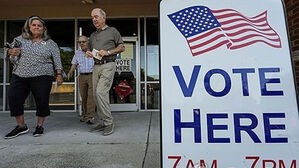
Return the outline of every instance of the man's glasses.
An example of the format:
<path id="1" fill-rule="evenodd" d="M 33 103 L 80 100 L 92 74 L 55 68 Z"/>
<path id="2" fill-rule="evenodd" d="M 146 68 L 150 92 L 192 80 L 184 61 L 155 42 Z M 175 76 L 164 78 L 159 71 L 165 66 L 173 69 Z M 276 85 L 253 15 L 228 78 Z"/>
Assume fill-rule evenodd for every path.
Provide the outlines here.
<path id="1" fill-rule="evenodd" d="M 86 43 L 88 41 L 78 41 L 79 45 L 81 43 Z"/>

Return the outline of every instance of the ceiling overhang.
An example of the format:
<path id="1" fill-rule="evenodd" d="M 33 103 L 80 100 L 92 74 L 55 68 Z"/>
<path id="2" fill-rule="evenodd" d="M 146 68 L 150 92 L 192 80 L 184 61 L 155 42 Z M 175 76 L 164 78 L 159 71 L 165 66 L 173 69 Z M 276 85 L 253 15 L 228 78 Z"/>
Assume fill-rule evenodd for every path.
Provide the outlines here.
<path id="1" fill-rule="evenodd" d="M 34 15 L 38 15 L 42 17 L 49 18 L 58 18 L 65 17 L 63 18 L 74 17 L 90 17 L 90 13 L 93 8 L 102 8 L 106 12 L 108 17 L 125 17 L 148 16 L 158 16 L 158 10 L 159 0 L 108 0 L 86 0 L 82 3 L 83 0 L 1 0 L 0 13 L 0 19 L 23 19 L 29 16 Z"/>

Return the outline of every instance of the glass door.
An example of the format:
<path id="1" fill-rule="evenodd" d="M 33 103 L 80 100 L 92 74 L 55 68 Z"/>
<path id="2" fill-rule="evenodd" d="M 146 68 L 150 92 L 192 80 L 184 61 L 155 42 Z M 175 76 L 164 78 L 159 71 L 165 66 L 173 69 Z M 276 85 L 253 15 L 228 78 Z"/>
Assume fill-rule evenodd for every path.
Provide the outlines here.
<path id="1" fill-rule="evenodd" d="M 116 61 L 116 70 L 113 83 L 110 92 L 110 97 L 111 111 L 138 111 L 139 94 L 138 81 L 139 81 L 138 68 L 139 70 L 138 64 L 139 60 L 138 53 L 138 44 L 137 37 L 123 37 L 125 48 L 125 52 L 118 54 Z"/>

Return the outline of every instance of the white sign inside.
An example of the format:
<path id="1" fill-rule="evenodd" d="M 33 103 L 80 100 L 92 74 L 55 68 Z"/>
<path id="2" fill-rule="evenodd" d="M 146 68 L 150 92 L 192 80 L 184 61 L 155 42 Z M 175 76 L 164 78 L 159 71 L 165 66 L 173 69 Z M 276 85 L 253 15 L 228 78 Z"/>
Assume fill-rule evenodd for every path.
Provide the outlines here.
<path id="1" fill-rule="evenodd" d="M 283 5 L 280 0 L 252 0 L 248 1 L 236 0 L 225 1 L 221 0 L 162 0 L 160 4 L 161 63 L 162 143 L 162 167 L 167 168 L 189 168 L 194 167 L 217 168 L 295 168 L 299 158 L 299 125 L 298 112 L 288 37 Z"/>
<path id="2" fill-rule="evenodd" d="M 131 59 L 116 59 L 116 71 L 120 73 L 121 72 L 131 72 Z"/>

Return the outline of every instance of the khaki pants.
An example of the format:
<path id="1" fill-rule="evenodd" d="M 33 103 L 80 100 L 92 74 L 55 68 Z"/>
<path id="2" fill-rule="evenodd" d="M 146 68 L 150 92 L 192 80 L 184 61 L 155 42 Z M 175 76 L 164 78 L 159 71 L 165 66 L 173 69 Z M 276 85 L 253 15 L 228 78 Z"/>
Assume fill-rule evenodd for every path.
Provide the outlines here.
<path id="1" fill-rule="evenodd" d="M 95 106 L 93 94 L 92 78 L 92 74 L 88 74 L 90 75 L 79 75 L 79 86 L 80 94 L 82 99 L 82 103 L 83 111 L 82 115 L 84 119 L 89 119 L 95 116 Z"/>
<path id="2" fill-rule="evenodd" d="M 111 114 L 110 107 L 109 92 L 112 85 L 116 68 L 116 63 L 114 62 L 110 62 L 105 64 L 99 65 L 95 65 L 93 71 L 93 86 L 95 103 L 97 107 L 97 111 L 96 113 L 100 122 L 103 122 L 105 126 L 112 124 L 113 124 L 113 118 Z"/>

